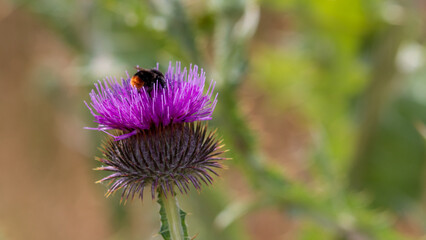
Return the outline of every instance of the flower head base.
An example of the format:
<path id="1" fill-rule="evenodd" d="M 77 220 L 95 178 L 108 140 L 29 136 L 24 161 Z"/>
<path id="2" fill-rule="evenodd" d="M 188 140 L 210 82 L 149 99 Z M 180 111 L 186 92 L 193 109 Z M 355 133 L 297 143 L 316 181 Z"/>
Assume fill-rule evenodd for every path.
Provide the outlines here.
<path id="1" fill-rule="evenodd" d="M 178 189 L 182 193 L 187 192 L 192 184 L 199 191 L 203 183 L 207 185 L 211 184 L 213 180 L 211 174 L 217 175 L 215 169 L 223 167 L 219 162 L 225 159 L 219 156 L 223 152 L 221 142 L 215 138 L 215 132 L 208 132 L 205 124 L 197 123 L 180 123 L 144 130 L 137 134 L 128 138 L 118 141 L 113 141 L 112 138 L 102 147 L 104 152 L 104 157 L 98 160 L 107 165 L 96 169 L 110 171 L 113 173 L 97 182 L 103 182 L 108 181 L 112 184 L 107 193 L 107 197 L 122 187 L 122 200 L 133 199 L 135 195 L 143 199 L 143 189 L 150 185 L 153 200 L 156 191 L 160 191 L 165 195 L 170 194 L 175 195 L 174 189 Z"/>
<path id="2" fill-rule="evenodd" d="M 178 61 L 173 69 L 171 62 L 165 75 L 166 87 L 162 88 L 155 84 L 152 91 L 148 92 L 143 88 L 139 90 L 130 84 L 130 75 L 125 79 L 121 79 L 120 82 L 115 79 L 109 78 L 95 85 L 96 89 L 90 93 L 91 100 L 91 104 L 86 104 L 98 124 L 98 128 L 87 128 L 107 132 L 105 131 L 113 129 L 122 130 L 124 134 L 115 138 L 119 140 L 134 135 L 143 130 L 151 128 L 153 126 L 166 126 L 175 123 L 182 123 L 206 120 L 210 120 L 217 101 L 217 94 L 213 99 L 214 82 L 210 82 L 207 92 L 204 95 L 205 79 L 205 74 L 202 69 L 199 75 L 197 65 L 191 66 L 188 70 L 185 68 L 181 71 L 181 66 Z"/>

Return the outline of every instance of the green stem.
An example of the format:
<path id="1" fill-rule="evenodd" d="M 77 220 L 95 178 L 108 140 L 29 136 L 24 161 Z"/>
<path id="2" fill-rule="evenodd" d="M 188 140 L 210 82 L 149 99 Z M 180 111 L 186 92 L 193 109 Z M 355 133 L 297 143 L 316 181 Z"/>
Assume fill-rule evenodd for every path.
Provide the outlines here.
<path id="1" fill-rule="evenodd" d="M 182 224 L 180 216 L 180 213 L 177 200 L 175 197 L 170 194 L 166 197 L 164 194 L 160 194 L 160 197 L 164 205 L 165 210 L 169 227 L 171 240 L 184 240 L 184 233 Z"/>

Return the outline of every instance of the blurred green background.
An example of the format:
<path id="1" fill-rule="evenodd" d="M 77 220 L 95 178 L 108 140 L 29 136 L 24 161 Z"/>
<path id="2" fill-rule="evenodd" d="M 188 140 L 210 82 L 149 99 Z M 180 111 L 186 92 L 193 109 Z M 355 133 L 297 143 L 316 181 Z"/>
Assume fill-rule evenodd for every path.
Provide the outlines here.
<path id="1" fill-rule="evenodd" d="M 125 77 L 125 70 L 131 74 L 135 65 L 153 68 L 158 61 L 163 72 L 170 61 L 182 61 L 183 65 L 196 64 L 207 70 L 207 78 L 216 80 L 219 103 L 209 127 L 218 129 L 230 151 L 227 170 L 222 171 L 214 186 L 180 198 L 183 209 L 188 213 L 189 232 L 201 240 L 274 239 L 426 239 L 426 148 L 426 0 L 264 0 L 260 1 L 224 0 L 197 1 L 185 0 L 120 1 L 116 0 L 0 0 L 0 165 L 0 240 L 101 239 L 159 239 L 158 205 L 150 199 L 119 205 L 119 195 L 105 200 L 106 186 L 93 184 L 102 174 L 91 170 L 99 164 L 92 159 L 101 153 L 96 149 L 105 134 L 84 130 L 83 126 L 96 126 L 83 103 L 96 80 L 109 76 Z"/>

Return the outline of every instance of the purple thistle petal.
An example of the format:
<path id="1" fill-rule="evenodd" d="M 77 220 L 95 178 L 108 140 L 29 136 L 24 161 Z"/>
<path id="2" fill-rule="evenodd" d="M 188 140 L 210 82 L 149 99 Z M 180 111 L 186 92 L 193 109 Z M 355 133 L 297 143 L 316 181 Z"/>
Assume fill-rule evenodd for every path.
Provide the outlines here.
<path id="1" fill-rule="evenodd" d="M 138 90 L 130 85 L 130 77 L 127 73 L 127 78 L 120 81 L 108 77 L 102 81 L 95 82 L 95 89 L 90 92 L 91 103 L 84 102 L 95 119 L 94 122 L 98 123 L 98 127 L 94 128 L 85 128 L 105 132 L 112 129 L 122 130 L 126 133 L 121 136 L 114 136 L 116 140 L 124 139 L 136 134 L 138 131 L 161 125 L 165 126 L 174 123 L 180 123 L 206 120 L 210 120 L 217 102 L 217 93 L 212 99 L 215 82 L 211 81 L 205 94 L 204 91 L 206 78 L 203 69 L 199 70 L 197 65 L 190 66 L 189 70 L 185 67 L 182 71 L 180 62 L 176 63 L 175 68 L 170 61 L 168 71 L 164 74 L 166 82 L 166 88 L 161 88 L 158 84 L 154 84 L 154 88 L 150 94 L 143 88 Z"/>

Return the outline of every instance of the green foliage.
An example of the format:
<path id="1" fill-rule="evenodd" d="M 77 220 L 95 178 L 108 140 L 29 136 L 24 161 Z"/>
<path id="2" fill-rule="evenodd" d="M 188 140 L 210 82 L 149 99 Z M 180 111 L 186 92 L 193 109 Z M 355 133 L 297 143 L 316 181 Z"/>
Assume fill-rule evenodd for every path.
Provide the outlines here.
<path id="1" fill-rule="evenodd" d="M 425 167 L 426 151 L 424 144 L 424 140 L 416 128 L 416 123 L 422 122 L 426 122 L 426 102 L 419 99 L 414 95 L 410 94 L 414 91 L 425 89 L 424 83 L 424 79 L 416 78 L 408 80 L 407 84 L 401 95 L 395 96 L 383 110 L 383 114 L 379 121 L 379 126 L 372 134 L 372 139 L 371 144 L 367 147 L 364 160 L 370 164 L 360 172 L 359 171 L 358 176 L 363 185 L 373 193 L 377 205 L 391 207 L 399 210 L 412 204 L 413 199 L 420 199 L 424 188 L 423 181 L 423 175 Z"/>

